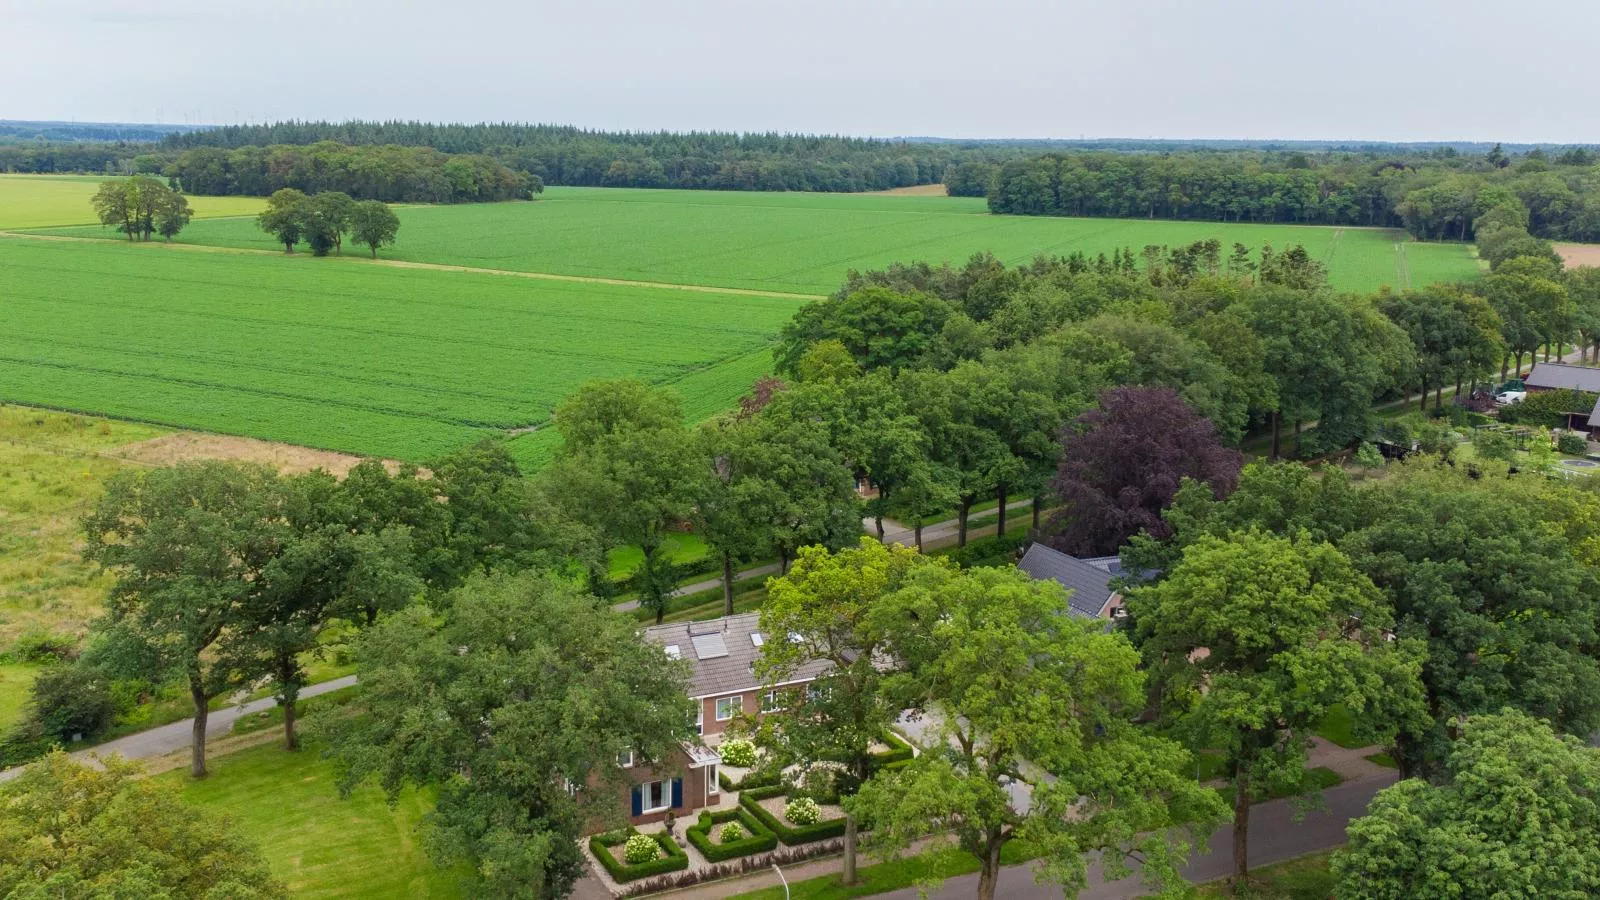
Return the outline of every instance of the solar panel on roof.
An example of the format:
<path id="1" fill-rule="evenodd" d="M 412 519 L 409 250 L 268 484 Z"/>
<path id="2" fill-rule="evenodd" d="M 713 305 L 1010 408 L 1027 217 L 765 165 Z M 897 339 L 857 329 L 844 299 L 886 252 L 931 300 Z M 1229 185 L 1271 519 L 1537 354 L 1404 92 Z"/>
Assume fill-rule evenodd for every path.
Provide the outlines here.
<path id="1" fill-rule="evenodd" d="M 672 659 L 680 659 L 680 649 L 678 645 L 666 645 L 664 649 L 667 656 Z"/>
<path id="2" fill-rule="evenodd" d="M 691 639 L 695 648 L 697 659 L 705 660 L 726 657 L 728 652 L 721 633 L 692 635 Z"/>

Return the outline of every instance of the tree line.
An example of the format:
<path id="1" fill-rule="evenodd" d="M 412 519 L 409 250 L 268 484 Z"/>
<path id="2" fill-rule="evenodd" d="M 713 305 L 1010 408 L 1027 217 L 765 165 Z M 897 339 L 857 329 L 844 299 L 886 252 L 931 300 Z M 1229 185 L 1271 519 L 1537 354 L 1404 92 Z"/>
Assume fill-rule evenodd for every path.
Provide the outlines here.
<path id="1" fill-rule="evenodd" d="M 992 212 L 1005 214 L 1238 221 L 1402 227 L 1421 240 L 1472 240 L 1477 218 L 1502 205 L 1520 208 L 1524 226 L 1535 236 L 1576 241 L 1600 241 L 1600 172 L 1594 152 L 1577 147 L 1552 155 L 1536 149 L 1515 160 L 1496 147 L 1485 155 L 1448 154 L 1389 156 L 1358 154 L 1182 153 L 1151 155 L 1104 153 L 1049 154 L 988 167 L 957 167 L 951 192 L 977 196 L 980 182 Z"/>

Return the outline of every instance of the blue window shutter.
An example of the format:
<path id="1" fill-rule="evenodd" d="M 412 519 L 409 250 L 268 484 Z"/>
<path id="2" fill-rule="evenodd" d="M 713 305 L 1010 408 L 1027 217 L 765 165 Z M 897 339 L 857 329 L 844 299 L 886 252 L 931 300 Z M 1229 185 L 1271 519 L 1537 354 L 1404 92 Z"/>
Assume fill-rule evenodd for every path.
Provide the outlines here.
<path id="1" fill-rule="evenodd" d="M 640 785 L 634 785 L 631 790 L 631 805 L 632 815 L 637 816 L 641 815 L 643 807 L 642 802 L 642 794 Z"/>
<path id="2" fill-rule="evenodd" d="M 671 807 L 676 808 L 683 806 L 682 789 L 682 778 L 673 778 L 671 784 Z"/>

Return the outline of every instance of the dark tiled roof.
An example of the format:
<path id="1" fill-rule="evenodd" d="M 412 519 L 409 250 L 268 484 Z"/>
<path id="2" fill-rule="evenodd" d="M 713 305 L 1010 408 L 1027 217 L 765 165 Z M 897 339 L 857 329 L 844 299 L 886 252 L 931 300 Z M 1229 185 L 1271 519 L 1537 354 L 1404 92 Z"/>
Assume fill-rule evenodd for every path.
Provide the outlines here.
<path id="1" fill-rule="evenodd" d="M 1112 577 L 1111 566 L 1104 557 L 1096 560 L 1081 560 L 1036 542 L 1028 548 L 1017 567 L 1032 577 L 1041 580 L 1054 580 L 1070 591 L 1069 604 L 1073 614 L 1087 618 L 1101 618 L 1103 610 L 1113 593 L 1108 584 Z M 1115 566 L 1120 572 L 1120 562 Z"/>
<path id="2" fill-rule="evenodd" d="M 1600 393 L 1600 369 L 1587 367 L 1552 363 L 1537 363 L 1523 383 L 1529 387 L 1552 389 L 1569 389 L 1595 393 Z"/>
<path id="3" fill-rule="evenodd" d="M 786 635 L 772 636 L 761 633 L 759 627 L 759 613 L 747 613 L 710 621 L 667 624 L 648 627 L 643 630 L 644 637 L 668 648 L 680 658 L 691 662 L 690 695 L 694 697 L 719 696 L 756 690 L 764 686 L 751 668 L 760 655 L 760 646 L 751 636 L 758 636 L 762 642 L 769 639 L 787 639 Z M 813 661 L 802 666 L 788 678 L 789 682 L 810 681 L 826 670 L 829 664 L 825 661 Z"/>

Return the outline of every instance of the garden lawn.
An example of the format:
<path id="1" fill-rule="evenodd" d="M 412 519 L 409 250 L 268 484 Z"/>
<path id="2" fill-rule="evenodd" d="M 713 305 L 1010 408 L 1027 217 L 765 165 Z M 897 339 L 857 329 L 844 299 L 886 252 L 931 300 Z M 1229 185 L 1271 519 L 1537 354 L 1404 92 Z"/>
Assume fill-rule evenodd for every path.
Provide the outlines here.
<path id="1" fill-rule="evenodd" d="M 300 256 L 193 252 L 154 245 L 0 238 L 0 295 L 6 299 L 7 327 L 0 334 L 0 400 L 420 462 L 489 436 L 534 432 L 512 449 L 534 468 L 548 455 L 555 430 L 543 427 L 566 396 L 590 379 L 633 376 L 683 393 L 686 418 L 694 420 L 732 406 L 770 362 L 769 342 L 803 301 L 364 265 Z"/>
<path id="2" fill-rule="evenodd" d="M 163 433 L 159 428 L 0 404 L 0 653 L 4 653 L 25 630 L 37 629 L 81 636 L 100 611 L 109 580 L 80 558 L 80 518 L 100 495 L 104 481 L 126 464 L 97 454 Z"/>
<path id="3" fill-rule="evenodd" d="M 1250 889 L 1234 893 L 1225 882 L 1213 882 L 1200 886 L 1194 900 L 1214 900 L 1236 897 L 1258 900 L 1325 900 L 1332 895 L 1337 882 L 1329 870 L 1330 852 L 1324 852 L 1259 868 L 1252 872 Z"/>
<path id="4" fill-rule="evenodd" d="M 551 187 L 535 202 L 414 207 L 397 210 L 402 224 L 397 245 L 381 254 L 394 259 L 518 271 L 820 294 L 835 291 L 850 269 L 881 268 L 894 261 L 962 262 L 985 250 L 1010 264 L 1026 263 L 1038 255 L 1096 254 L 1153 244 L 1177 246 L 1217 237 L 1225 248 L 1238 241 L 1257 251 L 1266 242 L 1280 249 L 1298 243 L 1329 267 L 1334 287 L 1363 291 L 1477 277 L 1480 268 L 1466 244 L 1411 243 L 1403 231 L 1365 228 L 990 215 L 983 199 L 897 195 L 774 193 Z M 274 242 L 247 217 L 193 222 L 179 237 L 179 242 L 273 250 Z M 83 236 L 104 236 L 97 227 L 61 232 Z"/>
<path id="5" fill-rule="evenodd" d="M 212 759 L 210 777 L 197 783 L 178 771 L 157 777 L 179 785 L 184 799 L 210 811 L 232 817 L 240 831 L 259 845 L 274 874 L 288 885 L 290 895 L 300 900 L 410 897 L 453 898 L 469 896 L 461 880 L 462 871 L 436 868 L 423 850 L 417 826 L 431 805 L 414 791 L 406 791 L 392 810 L 379 790 L 367 785 L 343 801 L 337 792 L 333 765 L 314 747 L 292 754 L 270 744 Z"/>
<path id="6" fill-rule="evenodd" d="M 0 174 L 0 230 L 39 228 L 49 226 L 91 225 L 97 230 L 102 229 L 90 201 L 102 182 L 113 176 L 51 176 Z M 188 196 L 191 209 L 196 220 L 217 216 L 253 215 L 265 206 L 264 198 Z M 106 229 L 96 236 L 121 237 L 116 232 Z"/>
<path id="7" fill-rule="evenodd" d="M 17 663 L 0 663 L 0 732 L 3 732 L 22 718 L 22 710 L 28 700 L 31 686 L 40 666 Z"/>

